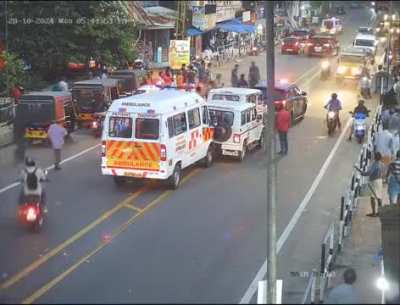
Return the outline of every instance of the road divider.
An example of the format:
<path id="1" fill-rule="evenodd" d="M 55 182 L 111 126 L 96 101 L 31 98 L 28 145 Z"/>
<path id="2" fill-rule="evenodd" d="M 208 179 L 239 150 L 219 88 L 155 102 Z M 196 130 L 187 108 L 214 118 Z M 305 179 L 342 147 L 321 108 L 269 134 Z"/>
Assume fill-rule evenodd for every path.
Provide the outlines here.
<path id="1" fill-rule="evenodd" d="M 175 191 L 171 190 L 166 190 L 137 213 L 116 229 L 106 241 L 102 240 L 98 247 L 91 251 L 89 253 L 56 277 L 36 291 L 31 295 L 23 300 L 21 303 L 24 304 L 31 304 L 48 292 L 51 289 L 76 270 L 85 262 L 104 248 L 111 243 L 111 241 L 126 230 L 130 225 L 134 223 L 148 212 L 159 204 L 168 197 Z M 189 180 L 200 172 L 200 169 L 195 169 L 182 179 L 181 185 L 185 184 Z M 127 201 L 123 201 L 122 207 L 125 207 Z"/>

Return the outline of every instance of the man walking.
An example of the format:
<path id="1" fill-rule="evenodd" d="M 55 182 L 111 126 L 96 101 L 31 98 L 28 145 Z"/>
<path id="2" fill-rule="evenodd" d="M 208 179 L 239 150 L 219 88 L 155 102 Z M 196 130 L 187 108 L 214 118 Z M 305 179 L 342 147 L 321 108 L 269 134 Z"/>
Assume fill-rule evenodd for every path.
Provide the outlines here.
<path id="1" fill-rule="evenodd" d="M 235 64 L 234 68 L 231 73 L 231 83 L 232 87 L 238 87 L 239 78 L 238 75 L 238 71 L 239 65 L 237 64 Z"/>
<path id="2" fill-rule="evenodd" d="M 355 270 L 353 268 L 349 268 L 345 270 L 343 275 L 344 283 L 343 283 L 332 289 L 332 290 L 329 294 L 325 304 L 360 304 L 362 303 L 359 296 L 355 290 L 353 286 L 357 278 Z"/>
<path id="3" fill-rule="evenodd" d="M 249 76 L 248 74 L 249 86 L 250 88 L 254 88 L 258 83 L 260 80 L 260 72 L 258 67 L 256 66 L 254 61 L 253 61 L 249 69 Z"/>
<path id="4" fill-rule="evenodd" d="M 276 128 L 278 132 L 279 136 L 280 144 L 280 150 L 279 154 L 283 155 L 287 155 L 288 151 L 288 143 L 287 134 L 290 126 L 291 120 L 291 116 L 290 114 L 281 103 L 277 108 L 278 111 L 276 117 Z"/>
<path id="5" fill-rule="evenodd" d="M 55 167 L 56 171 L 61 169 L 60 165 L 61 159 L 61 150 L 64 144 L 64 137 L 68 134 L 66 130 L 61 124 L 62 123 L 57 123 L 57 121 L 53 121 L 49 128 L 48 133 L 48 137 L 52 145 L 53 151 L 54 149 L 55 163 Z"/>
<path id="6" fill-rule="evenodd" d="M 383 124 L 383 129 L 377 132 L 374 145 L 375 147 L 375 153 L 379 152 L 381 154 L 383 163 L 385 164 L 386 169 L 388 168 L 387 167 L 391 161 L 392 149 L 392 135 L 388 129 L 388 125 L 387 124 Z"/>
<path id="7" fill-rule="evenodd" d="M 395 204 L 398 202 L 400 191 L 400 150 L 398 150 L 396 154 L 396 159 L 392 162 L 390 163 L 389 168 L 387 172 L 386 178 L 388 182 L 388 192 L 390 204 Z"/>

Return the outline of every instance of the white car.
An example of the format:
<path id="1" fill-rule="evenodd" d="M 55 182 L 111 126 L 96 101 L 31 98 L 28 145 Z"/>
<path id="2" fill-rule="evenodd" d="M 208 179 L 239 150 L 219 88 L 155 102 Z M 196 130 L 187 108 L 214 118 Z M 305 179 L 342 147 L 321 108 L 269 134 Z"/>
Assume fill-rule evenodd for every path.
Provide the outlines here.
<path id="1" fill-rule="evenodd" d="M 377 46 L 378 42 L 375 36 L 376 35 L 366 34 L 357 34 L 353 42 L 353 46 L 358 49 L 365 51 L 373 55 L 376 55 Z"/>
<path id="2" fill-rule="evenodd" d="M 250 103 L 232 103 L 227 101 L 225 102 L 208 102 L 208 109 L 210 117 L 210 123 L 214 128 L 214 146 L 217 154 L 236 157 L 241 161 L 243 161 L 248 151 L 256 147 L 262 147 L 264 137 L 263 133 L 264 127 L 262 115 L 258 115 L 254 104 Z"/>
<path id="3" fill-rule="evenodd" d="M 322 20 L 322 24 L 320 30 L 321 33 L 337 34 L 341 33 L 343 29 L 342 22 L 339 18 L 331 17 L 333 18 L 324 19 Z"/>

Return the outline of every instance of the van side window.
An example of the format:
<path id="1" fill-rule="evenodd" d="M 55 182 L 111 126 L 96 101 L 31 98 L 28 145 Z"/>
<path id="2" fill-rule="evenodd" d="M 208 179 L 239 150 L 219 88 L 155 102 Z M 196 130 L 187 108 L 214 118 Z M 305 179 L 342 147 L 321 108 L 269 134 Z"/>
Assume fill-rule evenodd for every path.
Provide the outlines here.
<path id="1" fill-rule="evenodd" d="M 203 121 L 203 124 L 208 125 L 209 123 L 209 113 L 207 107 L 208 106 L 202 106 L 202 110 L 203 118 L 202 117 Z"/>
<path id="2" fill-rule="evenodd" d="M 246 123 L 249 123 L 251 120 L 251 115 L 250 110 L 246 110 Z"/>
<path id="3" fill-rule="evenodd" d="M 174 135 L 174 132 L 173 119 L 171 116 L 170 119 L 169 117 L 167 121 L 168 123 L 168 130 L 169 136 L 171 139 Z"/>
<path id="4" fill-rule="evenodd" d="M 256 95 L 249 95 L 247 98 L 247 102 L 250 103 L 256 104 Z"/>
<path id="5" fill-rule="evenodd" d="M 174 116 L 173 115 L 174 131 L 174 136 L 179 135 L 187 131 L 186 113 L 183 112 Z"/>
<path id="6" fill-rule="evenodd" d="M 196 109 L 189 110 L 188 113 L 189 129 L 192 129 L 197 127 L 201 125 L 200 113 L 199 108 L 194 108 Z"/>
<path id="7" fill-rule="evenodd" d="M 244 111 L 242 112 L 241 113 L 241 125 L 244 126 L 242 125 L 246 124 L 246 112 Z"/>
<path id="8" fill-rule="evenodd" d="M 251 114 L 252 118 L 251 116 L 252 121 L 255 121 L 256 119 L 256 110 L 257 109 L 253 108 L 251 110 Z"/>

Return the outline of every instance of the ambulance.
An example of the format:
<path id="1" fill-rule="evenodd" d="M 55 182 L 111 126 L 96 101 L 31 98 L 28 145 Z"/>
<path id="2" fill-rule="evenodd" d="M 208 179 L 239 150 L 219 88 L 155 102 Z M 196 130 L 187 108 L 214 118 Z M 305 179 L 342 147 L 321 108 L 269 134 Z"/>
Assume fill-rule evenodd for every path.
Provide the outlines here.
<path id="1" fill-rule="evenodd" d="M 101 169 L 103 175 L 112 175 L 117 186 L 125 183 L 127 179 L 155 179 L 164 180 L 171 188 L 176 189 L 180 183 L 183 169 L 199 161 L 207 168 L 213 163 L 213 129 L 209 124 L 209 117 L 206 102 L 197 93 L 174 89 L 163 89 L 157 92 L 149 92 L 145 94 L 140 94 L 116 100 L 112 104 L 106 114 L 102 138 L 102 156 Z"/>

